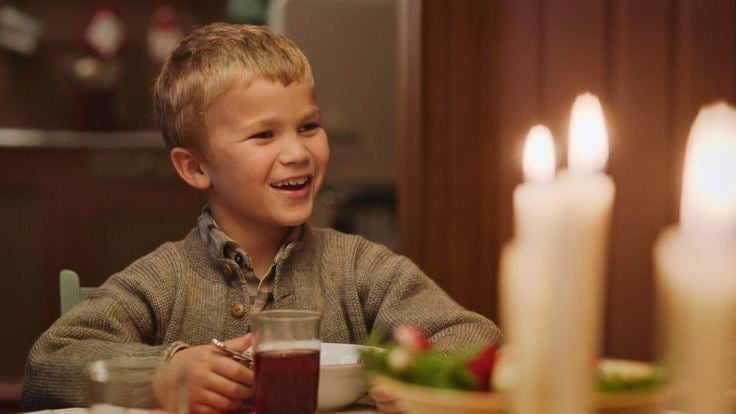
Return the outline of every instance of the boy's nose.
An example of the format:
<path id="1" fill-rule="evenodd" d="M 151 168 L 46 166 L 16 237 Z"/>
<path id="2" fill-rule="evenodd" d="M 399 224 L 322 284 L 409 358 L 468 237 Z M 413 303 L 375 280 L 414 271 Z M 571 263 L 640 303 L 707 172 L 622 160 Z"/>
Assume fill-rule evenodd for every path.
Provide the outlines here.
<path id="1" fill-rule="evenodd" d="M 285 164 L 300 163 L 306 162 L 309 160 L 310 154 L 305 142 L 298 136 L 287 137 L 284 143 L 280 157 L 281 162 Z"/>

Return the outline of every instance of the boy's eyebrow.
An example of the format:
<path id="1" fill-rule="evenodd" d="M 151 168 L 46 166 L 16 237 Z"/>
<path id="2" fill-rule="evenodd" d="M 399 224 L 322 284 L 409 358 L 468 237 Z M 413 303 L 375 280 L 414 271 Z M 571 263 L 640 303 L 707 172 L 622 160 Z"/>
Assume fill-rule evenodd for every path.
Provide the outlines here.
<path id="1" fill-rule="evenodd" d="M 272 117 L 266 117 L 262 118 L 258 118 L 243 123 L 241 126 L 242 129 L 249 129 L 270 128 L 271 124 L 272 125 L 278 122 Z M 303 114 L 299 118 L 300 120 L 317 116 L 320 116 L 321 112 L 318 106 L 313 106 L 303 112 Z"/>

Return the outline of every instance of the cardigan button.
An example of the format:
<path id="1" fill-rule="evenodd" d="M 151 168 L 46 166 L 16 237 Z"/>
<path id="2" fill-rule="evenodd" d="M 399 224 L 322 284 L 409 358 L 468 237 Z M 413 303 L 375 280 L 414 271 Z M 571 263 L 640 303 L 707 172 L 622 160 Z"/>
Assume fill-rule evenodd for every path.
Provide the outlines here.
<path id="1" fill-rule="evenodd" d="M 226 277 L 231 278 L 235 276 L 237 271 L 235 266 L 230 263 L 226 263 L 228 264 L 223 265 L 223 272 Z"/>
<path id="2" fill-rule="evenodd" d="M 241 318 L 244 316 L 245 312 L 245 307 L 243 304 L 237 303 L 233 304 L 230 310 L 232 316 L 236 318 Z"/>

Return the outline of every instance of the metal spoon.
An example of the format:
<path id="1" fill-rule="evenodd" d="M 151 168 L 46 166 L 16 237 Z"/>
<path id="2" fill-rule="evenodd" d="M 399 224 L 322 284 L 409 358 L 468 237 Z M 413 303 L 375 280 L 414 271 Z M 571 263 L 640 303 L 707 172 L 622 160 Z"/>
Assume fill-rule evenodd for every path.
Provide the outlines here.
<path id="1" fill-rule="evenodd" d="M 252 348 L 249 347 L 246 351 L 242 352 L 235 351 L 226 346 L 223 342 L 217 339 L 213 338 L 211 342 L 213 345 L 227 353 L 231 358 L 235 360 L 244 364 L 248 368 L 252 367 L 253 361 L 252 352 Z"/>

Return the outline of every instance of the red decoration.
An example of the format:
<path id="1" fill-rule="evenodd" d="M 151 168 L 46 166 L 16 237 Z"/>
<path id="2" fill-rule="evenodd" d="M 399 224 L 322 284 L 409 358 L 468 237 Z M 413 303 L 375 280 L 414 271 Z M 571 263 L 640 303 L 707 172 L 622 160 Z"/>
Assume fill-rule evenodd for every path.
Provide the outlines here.
<path id="1" fill-rule="evenodd" d="M 125 43 L 125 30 L 123 22 L 120 16 L 112 6 L 108 4 L 101 4 L 93 12 L 83 30 L 83 38 L 85 43 L 94 55 L 104 61 L 109 61 L 115 59 L 120 53 Z"/>
<path id="2" fill-rule="evenodd" d="M 151 59 L 158 63 L 162 63 L 178 45 L 183 36 L 175 11 L 170 5 L 162 5 L 157 9 L 155 13 L 147 34 L 148 49 Z"/>
<path id="3" fill-rule="evenodd" d="M 429 350 L 431 346 L 428 339 L 424 333 L 412 325 L 406 324 L 401 324 L 394 328 L 394 337 L 399 343 L 401 345 L 411 350 L 418 350 L 422 351 Z"/>
<path id="4" fill-rule="evenodd" d="M 492 345 L 487 345 L 481 352 L 468 362 L 466 366 L 476 379 L 477 383 L 476 390 L 481 391 L 491 391 L 491 378 L 496 361 L 498 348 Z"/>

